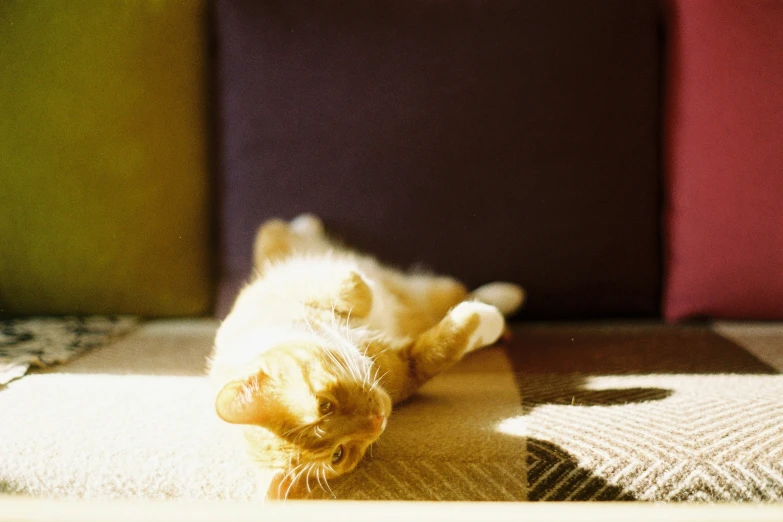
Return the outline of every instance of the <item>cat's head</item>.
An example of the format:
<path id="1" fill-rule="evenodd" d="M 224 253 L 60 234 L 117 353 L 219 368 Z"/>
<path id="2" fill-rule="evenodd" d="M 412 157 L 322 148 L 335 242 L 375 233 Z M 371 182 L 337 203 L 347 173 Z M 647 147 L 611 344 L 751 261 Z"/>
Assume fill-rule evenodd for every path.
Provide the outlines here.
<path id="1" fill-rule="evenodd" d="M 251 452 L 259 461 L 283 467 L 294 476 L 299 473 L 314 480 L 329 479 L 346 473 L 354 469 L 372 443 L 376 441 L 385 428 L 392 405 L 390 397 L 380 385 L 371 360 L 360 354 L 320 343 L 283 343 L 270 349 L 254 361 L 253 370 L 246 375 L 223 386 L 217 397 L 216 412 L 226 422 L 259 427 L 261 433 L 246 432 Z"/>

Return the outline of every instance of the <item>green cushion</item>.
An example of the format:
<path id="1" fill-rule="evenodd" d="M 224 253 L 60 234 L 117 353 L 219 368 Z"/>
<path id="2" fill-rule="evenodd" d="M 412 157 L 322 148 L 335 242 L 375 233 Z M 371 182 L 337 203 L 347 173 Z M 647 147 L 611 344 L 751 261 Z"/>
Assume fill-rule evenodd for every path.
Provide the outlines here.
<path id="1" fill-rule="evenodd" d="M 205 0 L 35 0 L 3 0 L 0 4 L 0 315 L 42 314 L 123 313 L 151 316 L 196 315 L 209 312 L 213 293 L 210 248 L 209 185 L 206 124 Z"/>

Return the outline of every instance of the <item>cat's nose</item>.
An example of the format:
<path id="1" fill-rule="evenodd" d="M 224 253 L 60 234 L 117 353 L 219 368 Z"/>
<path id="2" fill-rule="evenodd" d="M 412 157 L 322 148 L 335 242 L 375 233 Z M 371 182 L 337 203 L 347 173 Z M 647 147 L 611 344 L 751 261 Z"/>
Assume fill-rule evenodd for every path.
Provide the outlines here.
<path id="1" fill-rule="evenodd" d="M 373 431 L 377 432 L 381 432 L 385 429 L 387 420 L 385 416 L 381 415 L 370 415 L 369 418 Z"/>

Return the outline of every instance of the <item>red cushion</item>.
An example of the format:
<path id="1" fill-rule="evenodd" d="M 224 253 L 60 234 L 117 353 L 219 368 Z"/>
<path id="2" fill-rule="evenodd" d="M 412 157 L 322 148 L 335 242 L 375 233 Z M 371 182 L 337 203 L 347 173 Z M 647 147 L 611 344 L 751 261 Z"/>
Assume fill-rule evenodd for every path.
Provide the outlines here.
<path id="1" fill-rule="evenodd" d="M 666 140 L 667 184 L 667 279 L 663 306 L 665 316 L 671 320 L 697 316 L 757 319 L 783 319 L 783 1 L 757 0 L 671 0 L 669 4 L 669 61 Z"/>

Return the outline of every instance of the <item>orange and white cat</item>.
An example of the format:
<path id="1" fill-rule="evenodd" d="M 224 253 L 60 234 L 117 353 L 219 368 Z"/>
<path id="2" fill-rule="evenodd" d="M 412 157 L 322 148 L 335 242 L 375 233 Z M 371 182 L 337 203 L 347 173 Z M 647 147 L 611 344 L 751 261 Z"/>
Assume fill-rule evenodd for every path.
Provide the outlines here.
<path id="1" fill-rule="evenodd" d="M 421 385 L 462 358 L 467 352 L 494 343 L 505 330 L 504 316 L 516 312 L 525 297 L 521 287 L 508 283 L 491 283 L 469 293 L 461 283 L 452 278 L 419 273 L 405 273 L 381 264 L 374 258 L 349 250 L 326 236 L 321 220 L 311 215 L 302 215 L 289 223 L 272 219 L 259 228 L 254 247 L 255 278 L 241 291 L 231 311 L 218 330 L 210 363 L 210 375 L 216 389 L 215 410 L 222 420 L 242 426 L 250 456 L 266 467 L 282 470 L 269 492 L 270 497 L 284 496 L 301 481 L 320 483 L 353 470 L 385 429 L 393 405 L 412 395 Z"/>

